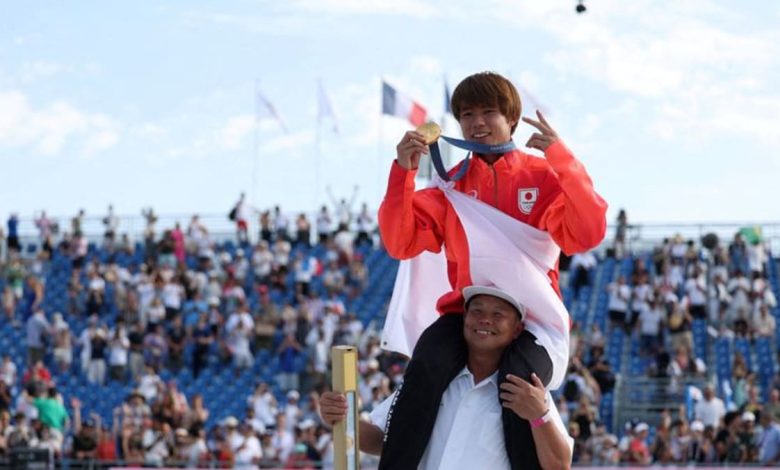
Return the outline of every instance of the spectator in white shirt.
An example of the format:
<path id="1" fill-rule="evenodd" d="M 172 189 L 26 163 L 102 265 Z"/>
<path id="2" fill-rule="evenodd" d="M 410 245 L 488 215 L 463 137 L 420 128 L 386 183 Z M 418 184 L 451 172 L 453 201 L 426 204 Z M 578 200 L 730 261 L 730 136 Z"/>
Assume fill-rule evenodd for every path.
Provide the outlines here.
<path id="1" fill-rule="evenodd" d="M 726 409 L 723 401 L 715 395 L 714 389 L 712 385 L 706 385 L 703 390 L 703 399 L 696 403 L 694 410 L 694 417 L 699 420 L 706 426 L 712 426 L 716 431 L 720 426 L 722 420 L 726 413 Z"/>
<path id="2" fill-rule="evenodd" d="M 611 327 L 619 327 L 623 328 L 626 326 L 629 301 L 631 300 L 631 289 L 626 283 L 625 277 L 621 275 L 618 277 L 617 281 L 609 284 L 606 289 L 609 295 L 608 308 L 608 313 Z"/>

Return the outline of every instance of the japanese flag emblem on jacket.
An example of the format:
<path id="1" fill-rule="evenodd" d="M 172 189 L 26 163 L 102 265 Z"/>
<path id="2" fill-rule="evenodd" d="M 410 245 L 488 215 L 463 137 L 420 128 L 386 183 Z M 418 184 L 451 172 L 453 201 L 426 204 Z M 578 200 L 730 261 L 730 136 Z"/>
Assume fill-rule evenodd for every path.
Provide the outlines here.
<path id="1" fill-rule="evenodd" d="M 518 206 L 520 211 L 525 214 L 530 214 L 530 213 L 538 198 L 538 188 L 522 188 L 518 190 Z"/>

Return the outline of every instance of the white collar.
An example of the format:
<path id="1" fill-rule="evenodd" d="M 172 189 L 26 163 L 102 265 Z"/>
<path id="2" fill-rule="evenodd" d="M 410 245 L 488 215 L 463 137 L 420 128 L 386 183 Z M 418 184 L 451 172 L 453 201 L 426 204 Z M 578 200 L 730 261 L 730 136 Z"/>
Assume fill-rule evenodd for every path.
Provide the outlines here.
<path id="1" fill-rule="evenodd" d="M 454 379 L 459 379 L 464 377 L 468 378 L 470 383 L 475 385 L 472 387 L 476 388 L 487 384 L 488 382 L 493 384 L 494 386 L 498 387 L 498 369 L 491 375 L 479 383 L 474 384 L 474 377 L 466 365 L 459 373 Z"/>

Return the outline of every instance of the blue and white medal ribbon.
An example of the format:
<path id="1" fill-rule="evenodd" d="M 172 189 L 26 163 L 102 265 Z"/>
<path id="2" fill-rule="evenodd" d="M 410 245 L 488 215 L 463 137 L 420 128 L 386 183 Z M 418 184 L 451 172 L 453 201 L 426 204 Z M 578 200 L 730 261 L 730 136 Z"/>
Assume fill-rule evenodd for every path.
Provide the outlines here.
<path id="1" fill-rule="evenodd" d="M 511 141 L 501 144 L 484 144 L 476 142 L 463 140 L 441 135 L 439 137 L 451 145 L 466 150 L 473 153 L 486 154 L 502 154 L 516 149 L 515 143 Z M 471 155 L 467 156 L 456 174 L 450 177 L 445 168 L 441 156 L 438 141 L 433 141 L 429 146 L 431 159 L 434 167 L 437 173 L 442 180 L 446 182 L 455 182 L 461 179 L 465 174 L 470 164 L 471 159 Z"/>

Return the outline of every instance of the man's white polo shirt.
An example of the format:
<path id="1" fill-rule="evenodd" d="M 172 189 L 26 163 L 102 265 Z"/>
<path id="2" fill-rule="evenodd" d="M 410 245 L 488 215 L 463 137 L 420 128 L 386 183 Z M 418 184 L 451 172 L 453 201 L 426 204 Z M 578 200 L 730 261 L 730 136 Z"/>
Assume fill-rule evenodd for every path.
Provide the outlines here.
<path id="1" fill-rule="evenodd" d="M 450 383 L 443 396 L 432 434 L 419 466 L 419 470 L 487 469 L 510 470 L 510 464 L 505 450 L 501 410 L 498 395 L 497 372 L 475 385 L 473 375 L 465 367 Z M 388 413 L 396 394 L 393 394 L 372 411 L 370 417 L 371 423 L 384 431 Z M 548 391 L 548 401 L 552 420 L 573 448 L 573 441 L 568 435 L 551 397 Z M 412 428 L 406 432 L 416 432 Z"/>

